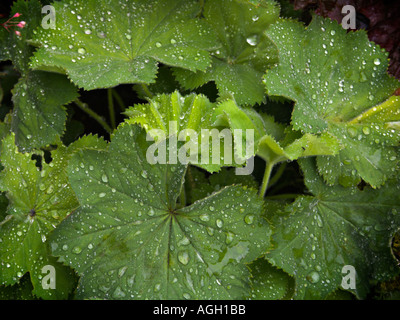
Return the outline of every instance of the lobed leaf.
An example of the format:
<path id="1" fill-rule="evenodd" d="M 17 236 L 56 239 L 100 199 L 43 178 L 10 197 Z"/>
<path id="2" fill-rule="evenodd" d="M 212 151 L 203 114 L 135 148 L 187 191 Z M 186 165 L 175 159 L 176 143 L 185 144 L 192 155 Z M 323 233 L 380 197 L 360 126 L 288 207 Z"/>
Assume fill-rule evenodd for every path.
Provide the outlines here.
<path id="1" fill-rule="evenodd" d="M 400 219 L 400 185 L 398 181 L 391 181 L 378 190 L 367 187 L 362 191 L 355 187 L 351 188 L 346 188 L 339 185 L 328 187 L 317 173 L 315 159 L 300 159 L 305 178 L 305 182 L 312 196 L 300 196 L 281 213 L 274 216 L 273 222 L 276 227 L 273 242 L 274 249 L 267 256 L 268 260 L 294 277 L 296 282 L 295 299 L 323 299 L 342 286 L 342 280 L 346 273 L 342 273 L 343 267 L 349 265 L 354 267 L 356 271 L 356 283 L 355 288 L 348 288 L 359 298 L 365 298 L 375 281 L 388 280 L 399 273 L 399 269 L 390 247 L 392 236 L 399 229 Z"/>
<path id="2" fill-rule="evenodd" d="M 210 172 L 216 172 L 220 170 L 222 166 L 238 166 L 239 164 L 233 156 L 233 146 L 230 132 L 219 131 L 213 125 L 215 118 L 214 111 L 216 108 L 216 104 L 209 101 L 207 97 L 201 94 L 197 95 L 193 93 L 183 97 L 177 90 L 170 94 L 161 94 L 149 100 L 149 103 L 145 104 L 135 105 L 124 112 L 129 118 L 125 121 L 128 123 L 137 123 L 144 127 L 150 136 L 158 142 L 162 142 L 163 138 L 174 136 L 178 139 L 180 150 L 186 150 L 191 155 L 178 159 L 179 153 L 177 156 L 178 161 L 182 160 L 200 167 Z M 203 150 L 208 150 L 208 156 Z M 206 130 L 209 135 L 205 134 Z M 212 130 L 215 130 L 215 135 Z M 182 144 L 186 142 L 189 144 Z"/>
<path id="3" fill-rule="evenodd" d="M 339 141 L 341 149 L 337 155 L 317 158 L 319 170 L 329 184 L 340 183 L 347 186 L 354 184 L 363 179 L 374 187 L 379 187 L 395 173 L 398 162 L 395 146 L 399 146 L 400 130 L 391 127 L 390 120 L 378 116 L 371 122 L 361 115 L 375 108 L 386 114 L 385 107 L 395 111 L 398 117 L 400 106 L 399 100 L 389 107 L 388 99 L 393 102 L 390 97 L 399 85 L 398 81 L 387 74 L 388 61 L 386 52 L 369 41 L 364 31 L 347 32 L 335 21 L 315 16 L 307 28 L 295 21 L 281 20 L 265 32 L 279 48 L 279 66 L 267 72 L 264 80 L 269 94 L 288 97 L 296 102 L 292 116 L 293 128 L 305 133 L 318 134 L 328 133 Z"/>
<path id="4" fill-rule="evenodd" d="M 21 151 L 29 151 L 43 147 L 56 141 L 64 132 L 67 115 L 64 106 L 78 97 L 77 89 L 64 75 L 40 71 L 31 71 L 21 78 L 13 90 L 13 98 L 14 107 L 12 116 L 11 129 L 15 133 L 17 145 Z"/>
<path id="5" fill-rule="evenodd" d="M 146 150 L 150 145 L 143 130 L 136 125 L 124 124 L 114 134 L 108 151 L 81 150 L 72 157 L 68 170 L 70 181 L 81 205 L 79 209 L 64 220 L 54 232 L 51 241 L 53 252 L 60 260 L 74 268 L 81 276 L 76 298 L 102 299 L 240 299 L 250 293 L 249 272 L 245 264 L 260 256 L 268 246 L 270 230 L 266 221 L 261 218 L 262 204 L 254 190 L 245 190 L 241 187 L 228 187 L 213 195 L 182 208 L 178 208 L 176 202 L 182 187 L 186 166 L 181 164 L 150 164 L 146 159 Z"/>
<path id="6" fill-rule="evenodd" d="M 232 130 L 252 130 L 254 133 L 254 148 L 255 154 L 259 156 L 267 162 L 275 164 L 284 161 L 297 159 L 303 157 L 318 155 L 332 155 L 338 152 L 340 147 L 336 139 L 327 133 L 320 136 L 308 133 L 304 134 L 295 131 L 291 128 L 275 122 L 273 117 L 266 114 L 260 113 L 251 108 L 241 108 L 233 101 L 229 100 L 220 103 L 215 112 L 216 122 L 213 124 L 228 127 Z M 242 135 L 242 139 L 248 139 L 246 135 Z M 235 139 L 234 143 L 239 142 Z"/>
<path id="7" fill-rule="evenodd" d="M 34 40 L 41 44 L 41 48 L 36 52 L 31 64 L 33 68 L 39 68 L 55 66 L 64 69 L 74 83 L 87 90 L 110 87 L 125 83 L 153 83 L 156 76 L 158 62 L 191 70 L 205 70 L 210 63 L 208 50 L 215 48 L 215 38 L 212 32 L 196 15 L 199 11 L 198 2 L 193 0 L 188 1 L 180 0 L 122 1 L 112 2 L 105 0 L 98 1 L 92 0 L 86 1 L 81 0 L 70 2 L 57 2 L 53 3 L 57 16 L 57 29 L 38 29 Z"/>
<path id="8" fill-rule="evenodd" d="M 212 64 L 208 69 L 195 72 L 175 68 L 174 73 L 180 84 L 188 89 L 193 89 L 214 80 L 221 95 L 228 92 L 233 94 L 238 104 L 254 105 L 263 101 L 265 96 L 262 77 L 266 70 L 277 63 L 277 52 L 275 47 L 262 32 L 279 18 L 279 8 L 274 1 L 265 0 L 255 2 L 240 0 L 210 0 L 205 2 L 203 13 L 206 22 L 216 33 L 221 46 L 213 52 Z"/>

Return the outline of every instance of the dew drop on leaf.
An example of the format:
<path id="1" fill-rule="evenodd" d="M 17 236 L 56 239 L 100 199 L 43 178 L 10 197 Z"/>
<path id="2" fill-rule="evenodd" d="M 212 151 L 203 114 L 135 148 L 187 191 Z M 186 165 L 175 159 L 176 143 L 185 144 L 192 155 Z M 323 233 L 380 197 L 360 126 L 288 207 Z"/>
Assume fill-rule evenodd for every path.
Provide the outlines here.
<path id="1" fill-rule="evenodd" d="M 187 252 L 186 251 L 182 251 L 178 253 L 178 261 L 184 265 L 187 265 L 189 262 L 189 256 Z"/>

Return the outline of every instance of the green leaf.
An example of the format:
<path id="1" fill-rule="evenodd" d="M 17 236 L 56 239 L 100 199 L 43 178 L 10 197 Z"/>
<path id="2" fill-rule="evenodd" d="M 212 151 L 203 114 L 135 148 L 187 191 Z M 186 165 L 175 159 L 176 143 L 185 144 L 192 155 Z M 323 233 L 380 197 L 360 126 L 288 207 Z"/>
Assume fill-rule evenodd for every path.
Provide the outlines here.
<path id="1" fill-rule="evenodd" d="M 188 203 L 192 203 L 203 198 L 207 197 L 216 192 L 220 191 L 224 187 L 232 185 L 240 185 L 251 188 L 256 189 L 258 188 L 258 184 L 252 175 L 236 175 L 233 168 L 222 168 L 220 172 L 212 174 L 207 179 L 205 172 L 195 167 L 189 166 L 187 170 L 185 181 L 186 181 L 185 188 L 186 195 Z"/>
<path id="2" fill-rule="evenodd" d="M 66 119 L 66 111 L 63 106 L 72 101 L 78 97 L 77 89 L 64 75 L 53 73 L 38 71 L 31 71 L 21 78 L 13 91 L 13 97 L 14 107 L 11 126 L 16 136 L 16 143 L 20 151 L 29 151 L 43 147 L 56 141 L 64 132 Z"/>
<path id="3" fill-rule="evenodd" d="M 76 298 L 120 299 L 240 299 L 250 292 L 249 279 L 250 275 L 246 264 L 263 254 L 268 245 L 270 232 L 268 224 L 261 218 L 262 201 L 258 199 L 255 190 L 245 190 L 241 187 L 228 187 L 213 195 L 184 208 L 177 208 L 176 202 L 182 187 L 186 166 L 181 164 L 152 165 L 146 159 L 146 151 L 150 145 L 143 129 L 136 125 L 123 124 L 115 133 L 107 151 L 81 150 L 72 157 L 68 170 L 71 184 L 78 197 L 81 207 L 64 220 L 54 232 L 51 241 L 53 252 L 60 260 L 76 269 L 81 277 Z"/>
<path id="4" fill-rule="evenodd" d="M 51 153 L 51 163 L 45 163 L 43 151 L 36 154 L 24 153 L 19 153 L 14 141 L 15 135 L 11 134 L 3 140 L 0 159 L 4 169 L 0 174 L 0 190 L 5 191 L 9 202 L 7 214 L 0 223 L 0 261 L 1 266 L 0 273 L 0 285 L 14 285 L 25 273 L 29 272 L 34 289 L 33 293 L 39 297 L 46 299 L 66 299 L 73 288 L 74 278 L 71 269 L 60 264 L 55 258 L 51 256 L 47 241 L 48 236 L 65 217 L 78 207 L 79 203 L 67 180 L 66 171 L 66 165 L 70 155 L 68 149 L 60 144 Z M 41 270 L 47 265 L 54 266 L 56 273 L 56 290 L 47 289 L 43 288 L 41 280 L 46 273 Z M 40 159 L 40 166 L 33 158 Z"/>
<path id="5" fill-rule="evenodd" d="M 398 161 L 394 147 L 399 144 L 400 131 L 392 126 L 389 120 L 379 116 L 371 121 L 361 115 L 377 108 L 385 115 L 390 112 L 382 110 L 389 105 L 387 101 L 399 85 L 399 81 L 387 75 L 388 53 L 369 41 L 365 31 L 347 32 L 335 21 L 315 16 L 307 28 L 298 22 L 287 20 L 281 20 L 265 32 L 279 48 L 279 66 L 268 71 L 265 78 L 268 94 L 287 97 L 295 101 L 292 122 L 294 129 L 311 134 L 319 134 L 328 133 L 338 140 L 342 148 L 338 155 L 318 158 L 319 170 L 329 184 L 340 183 L 347 186 L 358 182 L 363 179 L 374 187 L 380 186 L 385 180 L 394 175 Z M 395 111 L 397 122 L 399 117 L 400 103 L 398 98 L 389 111 Z"/>
<path id="6" fill-rule="evenodd" d="M 390 246 L 393 235 L 400 226 L 400 185 L 398 181 L 389 182 L 379 189 L 373 189 L 367 186 L 362 191 L 355 187 L 347 188 L 337 185 L 332 187 L 325 184 L 316 169 L 315 159 L 301 159 L 300 161 L 305 177 L 305 182 L 312 196 L 300 196 L 281 213 L 275 214 L 273 221 L 275 232 L 273 236 L 273 249 L 267 256 L 267 260 L 296 278 L 296 299 L 323 299 L 337 289 L 341 288 L 342 278 L 347 274 L 342 272 L 343 267 L 347 265 L 354 266 L 356 273 L 356 289 L 348 289 L 360 298 L 365 298 L 374 282 L 390 279 L 399 273 L 398 264 L 394 257 Z"/>
<path id="7" fill-rule="evenodd" d="M 249 266 L 252 274 L 252 289 L 253 287 L 251 298 L 253 300 L 286 300 L 292 297 L 294 289 L 294 279 L 284 272 L 271 265 L 270 263 L 263 258 L 253 261 Z"/>
<path id="8" fill-rule="evenodd" d="M 36 49 L 27 42 L 32 38 L 34 29 L 40 25 L 42 18 L 41 12 L 42 6 L 39 0 L 31 0 L 27 1 L 19 0 L 13 3 L 12 9 L 10 14 L 10 18 L 17 13 L 21 13 L 20 17 L 10 20 L 14 22 L 26 21 L 25 27 L 21 29 L 21 28 L 14 26 L 7 31 L 4 27 L 0 27 L 0 44 L 1 48 L 0 55 L 0 61 L 11 60 L 14 67 L 18 69 L 21 73 L 25 73 L 29 71 L 29 65 L 30 59 Z M 18 31 L 22 34 L 18 37 L 14 31 Z"/>
<path id="9" fill-rule="evenodd" d="M 193 89 L 214 80 L 221 94 L 228 92 L 233 93 L 236 101 L 241 105 L 245 104 L 252 105 L 263 101 L 265 95 L 262 77 L 266 70 L 278 62 L 276 49 L 272 42 L 264 35 L 263 31 L 279 18 L 279 8 L 274 1 L 265 0 L 254 2 L 238 0 L 210 0 L 205 2 L 203 14 L 208 25 L 216 32 L 221 48 L 213 52 L 212 65 L 205 71 L 198 71 L 194 73 L 187 70 L 175 69 L 174 73 L 178 81 L 187 89 Z"/>
<path id="10" fill-rule="evenodd" d="M 220 170 L 221 166 L 238 166 L 233 155 L 233 145 L 230 140 L 225 137 L 224 132 L 220 132 L 213 126 L 214 120 L 214 111 L 216 107 L 216 103 L 211 103 L 207 97 L 203 95 L 190 94 L 185 96 L 181 96 L 180 92 L 176 91 L 171 94 L 161 94 L 149 100 L 149 103 L 145 104 L 135 105 L 124 112 L 129 118 L 125 121 L 128 123 L 136 123 L 144 127 L 150 136 L 158 142 L 162 142 L 164 137 L 176 136 L 180 144 L 178 152 L 185 150 L 191 154 L 187 157 L 186 153 L 182 157 L 178 154 L 175 161 L 179 161 L 193 164 L 202 168 L 210 172 L 215 172 Z M 202 150 L 203 146 L 208 152 L 208 157 Z M 213 129 L 217 134 L 215 140 L 213 134 Z M 207 136 L 203 130 L 209 130 Z M 229 157 L 224 153 L 226 148 Z M 219 147 L 215 141 L 220 141 Z M 228 129 L 229 138 L 232 139 Z M 208 138 L 208 149 L 206 145 Z M 182 144 L 186 142 L 189 144 Z"/>
<path id="11" fill-rule="evenodd" d="M 82 0 L 70 2 L 57 2 L 53 3 L 57 16 L 57 29 L 38 29 L 35 40 L 42 44 L 32 60 L 32 67 L 55 66 L 65 70 L 74 83 L 88 90 L 98 88 L 112 87 L 124 83 L 153 83 L 156 76 L 157 70 L 157 62 L 188 69 L 193 71 L 206 69 L 210 63 L 209 50 L 215 48 L 215 37 L 211 31 L 196 15 L 200 9 L 197 1 L 191 0 L 151 0 L 110 2 L 105 0 L 100 1 L 90 0 Z"/>
<path id="12" fill-rule="evenodd" d="M 216 122 L 213 124 L 228 127 L 232 130 L 253 130 L 254 134 L 255 154 L 259 156 L 268 163 L 275 164 L 284 161 L 291 160 L 295 160 L 302 157 L 317 155 L 332 155 L 338 152 L 340 147 L 336 139 L 328 134 L 323 134 L 319 136 L 307 133 L 303 135 L 299 131 L 295 131 L 291 128 L 275 122 L 273 117 L 266 114 L 259 113 L 252 108 L 239 107 L 233 100 L 228 100 L 219 104 L 215 112 Z M 242 135 L 242 139 L 248 139 L 246 135 Z M 235 139 L 234 143 L 239 142 Z"/>
<path id="13" fill-rule="evenodd" d="M 0 286 L 0 300 L 33 300 L 37 299 L 32 293 L 33 287 L 28 274 L 25 275 L 25 276 L 21 278 L 20 282 L 12 286 Z"/>

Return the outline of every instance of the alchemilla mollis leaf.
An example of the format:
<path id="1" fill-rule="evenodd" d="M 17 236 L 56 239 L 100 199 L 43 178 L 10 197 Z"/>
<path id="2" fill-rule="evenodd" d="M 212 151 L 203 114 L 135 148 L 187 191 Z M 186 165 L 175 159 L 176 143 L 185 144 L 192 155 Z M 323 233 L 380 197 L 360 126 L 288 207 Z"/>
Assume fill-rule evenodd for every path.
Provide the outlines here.
<path id="1" fill-rule="evenodd" d="M 13 90 L 13 98 L 14 108 L 12 117 L 11 128 L 16 137 L 16 143 L 20 151 L 31 151 L 32 149 L 44 147 L 49 144 L 55 142 L 64 132 L 67 115 L 64 105 L 65 105 L 78 97 L 77 88 L 69 81 L 65 75 L 54 73 L 39 71 L 30 71 L 23 77 L 19 81 Z"/>
<path id="2" fill-rule="evenodd" d="M 60 260 L 74 268 L 81 277 L 77 292 L 77 298 L 103 299 L 241 299 L 250 293 L 250 274 L 246 264 L 262 255 L 269 245 L 270 227 L 261 216 L 263 204 L 255 191 L 241 186 L 227 187 L 212 195 L 185 207 L 176 207 L 186 169 L 186 164 L 150 164 L 146 159 L 146 151 L 150 144 L 143 129 L 136 125 L 124 124 L 114 134 L 108 151 L 89 150 L 78 152 L 73 156 L 68 169 L 70 182 L 80 202 L 80 208 L 64 220 L 50 240 L 53 252 Z"/>
<path id="3" fill-rule="evenodd" d="M 211 81 L 215 82 L 220 94 L 232 93 L 238 104 L 252 105 L 256 103 L 260 103 L 264 100 L 265 92 L 262 82 L 262 77 L 266 70 L 270 68 L 278 62 L 276 46 L 265 36 L 264 31 L 279 18 L 279 8 L 276 2 L 265 0 L 254 2 L 242 0 L 207 0 L 203 12 L 206 23 L 214 30 L 217 35 L 220 47 L 212 52 L 212 65 L 205 71 L 192 72 L 188 70 L 175 68 L 174 72 L 177 79 L 185 88 L 192 89 Z"/>
<path id="4" fill-rule="evenodd" d="M 327 132 L 337 139 L 343 149 L 335 156 L 319 157 L 318 162 L 319 170 L 329 184 L 339 183 L 348 186 L 358 183 L 362 179 L 374 187 L 379 187 L 389 178 L 394 175 L 398 160 L 395 147 L 399 144 L 400 131 L 390 125 L 388 120 L 378 117 L 372 122 L 361 116 L 375 107 L 385 113 L 379 105 L 383 104 L 389 106 L 386 102 L 399 86 L 399 81 L 387 75 L 388 58 L 386 52 L 368 40 L 365 31 L 347 32 L 337 22 L 315 16 L 307 28 L 298 22 L 287 20 L 280 20 L 265 32 L 279 48 L 279 66 L 268 71 L 264 78 L 268 94 L 288 97 L 296 102 L 291 120 L 294 129 L 313 134 L 321 134 Z M 400 108 L 398 101 L 394 109 Z"/>
<path id="5" fill-rule="evenodd" d="M 32 67 L 39 68 L 52 66 L 64 69 L 74 83 L 88 90 L 98 88 L 110 87 L 123 83 L 151 83 L 155 80 L 158 62 L 191 70 L 205 70 L 210 64 L 209 50 L 214 49 L 216 44 L 212 31 L 200 20 L 196 16 L 200 10 L 198 2 L 193 0 L 149 0 L 133 1 L 80 0 L 53 3 L 57 16 L 57 29 L 47 29 L 39 28 L 34 40 L 42 44 L 32 60 Z"/>
<path id="6" fill-rule="evenodd" d="M 0 223 L 0 285 L 11 285 L 17 282 L 25 273 L 29 272 L 34 289 L 33 293 L 39 297 L 46 299 L 66 299 L 72 291 L 74 283 L 73 273 L 71 269 L 62 265 L 51 254 L 47 240 L 50 234 L 64 218 L 79 206 L 77 199 L 68 182 L 66 172 L 66 165 L 70 156 L 69 149 L 59 144 L 56 150 L 51 151 L 52 161 L 46 164 L 43 151 L 33 153 L 19 153 L 15 143 L 15 134 L 10 134 L 2 142 L 0 162 L 4 168 L 0 175 L 0 189 L 5 192 L 9 202 L 6 214 Z M 57 290 L 47 290 L 42 283 L 43 274 L 42 269 L 47 266 L 55 267 Z"/>
<path id="7" fill-rule="evenodd" d="M 385 184 L 381 189 L 374 189 L 367 187 L 360 191 L 357 187 L 347 188 L 338 185 L 329 187 L 318 174 L 316 168 L 315 159 L 301 159 L 306 185 L 313 196 L 300 196 L 281 213 L 276 214 L 274 218 L 275 232 L 273 236 L 273 249 L 267 256 L 268 260 L 294 277 L 296 282 L 295 299 L 324 299 L 338 288 L 343 289 L 344 267 L 352 267 L 356 274 L 353 287 L 345 288 L 352 292 L 359 298 L 365 298 L 371 289 L 374 282 L 391 279 L 398 274 L 399 270 L 390 246 L 392 237 L 400 225 L 400 185 L 398 180 Z"/>

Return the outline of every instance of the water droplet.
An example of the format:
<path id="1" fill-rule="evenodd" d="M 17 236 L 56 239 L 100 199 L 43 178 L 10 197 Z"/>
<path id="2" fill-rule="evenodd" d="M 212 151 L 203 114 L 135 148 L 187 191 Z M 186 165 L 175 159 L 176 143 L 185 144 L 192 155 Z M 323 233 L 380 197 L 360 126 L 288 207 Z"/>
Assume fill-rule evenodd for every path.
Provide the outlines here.
<path id="1" fill-rule="evenodd" d="M 209 210 L 213 212 L 215 209 L 215 207 L 214 206 L 210 206 L 209 209 Z"/>
<path id="2" fill-rule="evenodd" d="M 125 36 L 127 40 L 131 40 L 132 38 L 132 36 L 130 34 L 126 34 Z"/>
<path id="3" fill-rule="evenodd" d="M 251 215 L 246 215 L 244 219 L 245 223 L 250 225 L 251 224 L 254 222 L 254 215 L 249 214 Z"/>
<path id="4" fill-rule="evenodd" d="M 99 197 L 102 198 L 106 196 L 106 193 L 99 193 Z"/>
<path id="5" fill-rule="evenodd" d="M 141 176 L 146 179 L 147 177 L 147 173 L 144 169 L 141 173 Z"/>
<path id="6" fill-rule="evenodd" d="M 76 254 L 77 254 L 81 253 L 82 249 L 81 247 L 77 246 L 73 248 L 72 252 Z"/>
<path id="7" fill-rule="evenodd" d="M 159 48 L 163 45 L 159 42 L 156 42 L 155 45 L 158 49 Z"/>
<path id="8" fill-rule="evenodd" d="M 209 215 L 207 214 L 202 214 L 199 216 L 200 220 L 201 220 L 205 222 L 209 221 L 210 219 Z"/>
<path id="9" fill-rule="evenodd" d="M 79 54 L 84 55 L 86 53 L 86 49 L 84 48 L 79 48 L 78 51 Z"/>
<path id="10" fill-rule="evenodd" d="M 312 283 L 316 283 L 320 280 L 320 276 L 318 272 L 314 271 L 313 271 L 309 273 L 306 277 L 307 280 Z"/>
<path id="11" fill-rule="evenodd" d="M 125 293 L 122 289 L 118 286 L 113 293 L 113 298 L 117 299 L 124 298 L 126 294 Z"/>
<path id="12" fill-rule="evenodd" d="M 108 182 L 108 178 L 106 174 L 103 174 L 102 176 L 102 180 L 105 184 L 106 183 Z"/>
<path id="13" fill-rule="evenodd" d="M 357 134 L 357 132 L 356 128 L 352 127 L 349 127 L 347 130 L 350 135 L 350 136 L 354 138 Z"/>
<path id="14" fill-rule="evenodd" d="M 232 242 L 234 238 L 234 234 L 231 232 L 227 232 L 226 235 L 226 244 L 228 244 L 232 243 Z"/>
<path id="15" fill-rule="evenodd" d="M 176 40 L 172 38 L 170 41 L 171 44 L 176 44 Z"/>
<path id="16" fill-rule="evenodd" d="M 247 43 L 252 46 L 256 46 L 258 43 L 258 37 L 257 35 L 253 35 L 253 36 L 248 37 L 246 40 Z"/>
<path id="17" fill-rule="evenodd" d="M 182 251 L 178 253 L 178 261 L 184 265 L 187 265 L 189 261 L 189 256 L 187 252 L 186 251 Z"/>
<path id="18" fill-rule="evenodd" d="M 222 228 L 223 224 L 223 221 L 221 219 L 217 219 L 216 222 L 217 227 Z"/>
<path id="19" fill-rule="evenodd" d="M 376 65 L 380 65 L 381 62 L 379 58 L 375 58 L 377 59 L 374 59 L 374 64 Z"/>
<path id="20" fill-rule="evenodd" d="M 336 31 L 335 33 L 335 30 L 331 30 L 330 34 L 331 32 L 331 35 L 335 35 Z"/>
<path id="21" fill-rule="evenodd" d="M 159 292 L 161 288 L 161 284 L 159 283 L 157 284 L 156 284 L 154 288 L 154 292 Z"/>
<path id="22" fill-rule="evenodd" d="M 365 135 L 369 135 L 370 133 L 370 128 L 368 127 L 363 127 L 363 129 L 362 130 Z"/>
<path id="23" fill-rule="evenodd" d="M 87 35 L 90 35 L 92 33 L 90 29 L 87 29 L 83 32 Z"/>

